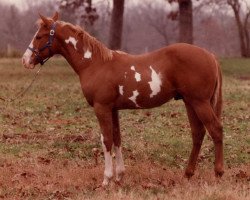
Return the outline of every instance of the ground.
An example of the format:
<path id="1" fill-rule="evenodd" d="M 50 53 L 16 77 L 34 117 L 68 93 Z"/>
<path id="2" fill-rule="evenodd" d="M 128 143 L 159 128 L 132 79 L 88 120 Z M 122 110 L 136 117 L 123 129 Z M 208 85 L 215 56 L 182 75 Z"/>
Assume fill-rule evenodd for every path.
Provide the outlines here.
<path id="1" fill-rule="evenodd" d="M 124 181 L 120 184 L 113 183 L 107 188 L 100 187 L 103 176 L 103 156 L 101 150 L 99 128 L 92 108 L 88 106 L 82 94 L 78 78 L 62 58 L 54 58 L 46 64 L 30 89 L 22 98 L 18 97 L 18 92 L 26 88 L 32 80 L 35 72 L 24 69 L 21 65 L 20 59 L 0 59 L 0 98 L 8 99 L 17 98 L 14 102 L 0 102 L 0 199 L 164 199 L 183 200 L 187 199 L 218 200 L 246 200 L 250 198 L 250 73 L 250 59 L 220 59 L 223 70 L 223 83 L 224 109 L 223 114 L 224 136 L 225 166 L 225 175 L 220 179 L 214 177 L 213 166 L 214 157 L 213 152 L 213 144 L 209 136 L 205 138 L 195 176 L 188 180 L 183 177 L 184 171 L 191 148 L 190 130 L 184 106 L 181 101 L 171 101 L 163 106 L 148 110 L 129 110 L 120 112 L 123 148 L 126 170 Z"/>

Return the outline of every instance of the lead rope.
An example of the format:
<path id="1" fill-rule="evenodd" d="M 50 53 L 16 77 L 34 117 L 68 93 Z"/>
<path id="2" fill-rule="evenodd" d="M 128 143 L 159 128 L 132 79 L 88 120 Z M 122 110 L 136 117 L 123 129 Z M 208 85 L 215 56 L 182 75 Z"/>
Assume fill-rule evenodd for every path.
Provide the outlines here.
<path id="1" fill-rule="evenodd" d="M 42 68 L 42 65 L 40 65 L 40 66 L 34 77 L 28 86 L 23 90 L 22 90 L 16 94 L 16 97 L 11 99 L 7 99 L 0 97 L 0 100 L 5 102 L 9 103 L 13 102 L 19 98 L 22 98 L 27 92 L 31 87 L 35 81 L 40 72 Z"/>

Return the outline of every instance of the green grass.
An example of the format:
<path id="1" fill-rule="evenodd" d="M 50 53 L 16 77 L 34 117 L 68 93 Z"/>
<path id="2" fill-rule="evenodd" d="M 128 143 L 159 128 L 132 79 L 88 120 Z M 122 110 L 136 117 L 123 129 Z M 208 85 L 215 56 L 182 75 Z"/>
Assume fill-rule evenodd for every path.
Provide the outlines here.
<path id="1" fill-rule="evenodd" d="M 85 144 L 77 144 L 77 148 L 85 148 L 85 155 L 91 155 L 92 144 L 98 144 L 99 140 L 99 127 L 91 107 L 89 107 L 83 97 L 78 79 L 74 72 L 63 59 L 57 58 L 48 62 L 43 68 L 39 76 L 32 87 L 24 97 L 12 103 L 6 104 L 1 102 L 0 109 L 2 114 L 0 120 L 1 121 L 0 130 L 2 134 L 12 134 L 17 135 L 22 133 L 33 135 L 37 133 L 52 137 L 67 134 L 82 135 L 86 132 L 91 135 L 91 140 L 83 142 Z M 125 157 L 133 157 L 140 160 L 141 159 L 153 160 L 166 165 L 183 168 L 190 152 L 191 144 L 191 140 L 188 121 L 186 115 L 185 109 L 181 101 L 172 101 L 160 107 L 149 110 L 131 110 L 121 111 L 121 127 L 123 139 L 123 145 L 126 149 L 125 153 Z M 226 160 L 230 165 L 236 165 L 249 162 L 248 154 L 243 152 L 249 145 L 249 115 L 250 111 L 249 106 L 250 99 L 249 86 L 249 80 L 245 80 L 240 79 L 241 76 L 250 77 L 250 59 L 221 59 L 224 81 L 223 89 L 225 102 L 224 107 L 225 150 Z M 3 75 L 0 81 L 1 97 L 6 97 L 10 98 L 15 97 L 16 93 L 26 87 L 33 78 L 35 71 L 32 72 L 23 68 L 20 64 L 20 60 L 16 59 L 2 59 L 0 62 L 0 70 Z M 12 153 L 16 155 L 18 151 L 28 148 L 32 149 L 32 144 L 23 145 L 23 141 L 13 146 L 12 144 L 8 146 L 11 150 L 0 150 L 3 153 Z M 44 145 L 43 149 L 60 149 L 61 145 L 48 144 L 42 140 L 40 145 Z M 210 140 L 206 139 L 205 144 L 206 148 L 212 148 L 213 144 Z M 71 151 L 69 156 L 73 157 L 78 156 L 78 150 Z M 34 151 L 39 151 L 43 148 L 35 148 Z M 204 153 L 210 153 L 210 157 L 213 155 L 211 151 Z"/>
<path id="2" fill-rule="evenodd" d="M 66 159 L 75 162 L 82 161 L 88 163 L 93 162 L 93 147 L 101 150 L 99 128 L 93 109 L 88 105 L 82 94 L 78 78 L 66 62 L 60 58 L 50 59 L 43 68 L 37 79 L 25 96 L 11 103 L 0 102 L 0 157 L 4 159 L 9 157 L 15 162 L 23 162 L 30 159 L 34 165 L 36 157 L 42 157 L 64 163 Z M 192 144 L 190 130 L 184 105 L 181 101 L 171 101 L 160 107 L 148 110 L 126 110 L 120 112 L 122 142 L 125 164 L 129 166 L 134 166 L 138 163 L 154 163 L 163 167 L 171 167 L 172 171 L 185 168 L 191 149 Z M 223 85 L 224 107 L 223 112 L 225 165 L 230 168 L 238 167 L 250 163 L 249 149 L 250 143 L 250 129 L 249 125 L 250 117 L 250 59 L 229 58 L 231 59 L 221 59 L 223 75 Z M 20 59 L 0 59 L 0 70 L 1 74 L 0 85 L 0 97 L 9 98 L 15 98 L 17 93 L 25 88 L 33 78 L 36 70 L 31 71 L 25 69 L 21 66 Z M 199 168 L 206 170 L 212 170 L 214 161 L 213 144 L 209 137 L 205 137 L 201 152 L 202 158 L 199 162 Z M 166 195 L 165 189 L 156 187 L 148 190 L 142 195 L 130 192 L 134 190 L 125 184 L 120 194 L 131 199 L 153 198 L 155 194 Z M 94 192 L 85 188 L 84 194 L 91 196 Z M 205 199 L 216 199 L 212 194 L 206 195 Z M 116 199 L 119 197 L 103 194 L 112 198 Z M 81 192 L 78 197 L 85 196 Z M 47 196 L 55 195 L 53 193 Z"/>
<path id="3" fill-rule="evenodd" d="M 250 68 L 250 59 L 234 58 L 223 58 L 225 59 L 220 59 L 220 63 L 222 67 L 224 77 L 225 76 L 231 76 L 235 77 L 244 76 L 248 76 L 249 78 Z"/>

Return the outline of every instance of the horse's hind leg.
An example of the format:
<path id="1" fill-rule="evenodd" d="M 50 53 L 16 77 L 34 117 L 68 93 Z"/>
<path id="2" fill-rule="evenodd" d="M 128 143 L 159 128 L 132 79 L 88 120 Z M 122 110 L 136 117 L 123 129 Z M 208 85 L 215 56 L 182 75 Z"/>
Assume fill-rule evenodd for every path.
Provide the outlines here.
<path id="1" fill-rule="evenodd" d="M 192 134 L 193 145 L 191 153 L 189 159 L 188 165 L 185 171 L 185 173 L 186 177 L 190 178 L 194 173 L 195 168 L 197 160 L 205 134 L 205 130 L 204 126 L 200 120 L 197 116 L 191 105 L 189 105 L 186 101 L 185 104 L 190 125 Z"/>
<path id="2" fill-rule="evenodd" d="M 120 133 L 119 118 L 117 109 L 112 111 L 113 130 L 113 134 L 114 148 L 115 152 L 116 166 L 116 181 L 119 182 L 120 182 L 123 177 L 125 169 L 124 164 L 121 148 L 121 137 Z"/>
<path id="3" fill-rule="evenodd" d="M 219 120 L 215 114 L 214 111 L 211 106 L 210 102 L 206 101 L 203 101 L 199 102 L 194 102 L 196 103 L 192 105 L 198 117 L 202 122 L 205 126 L 212 138 L 215 146 L 215 175 L 218 176 L 222 176 L 224 172 L 223 167 L 223 128 Z"/>

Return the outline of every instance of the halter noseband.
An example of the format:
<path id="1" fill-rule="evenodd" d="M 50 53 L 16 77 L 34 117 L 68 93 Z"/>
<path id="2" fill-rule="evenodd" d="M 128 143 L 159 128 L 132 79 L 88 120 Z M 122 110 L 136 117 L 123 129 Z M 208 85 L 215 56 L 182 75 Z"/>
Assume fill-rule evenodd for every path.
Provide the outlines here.
<path id="1" fill-rule="evenodd" d="M 56 27 L 56 23 L 53 23 L 50 30 L 48 42 L 41 48 L 39 49 L 37 49 L 30 47 L 27 48 L 32 51 L 35 55 L 35 59 L 42 65 L 48 60 L 49 60 L 50 56 L 51 58 L 53 54 L 51 49 L 52 43 L 54 39 L 55 31 Z M 49 51 L 49 54 L 47 58 L 43 59 L 40 55 L 40 53 L 44 51 L 46 49 L 50 50 Z"/>

